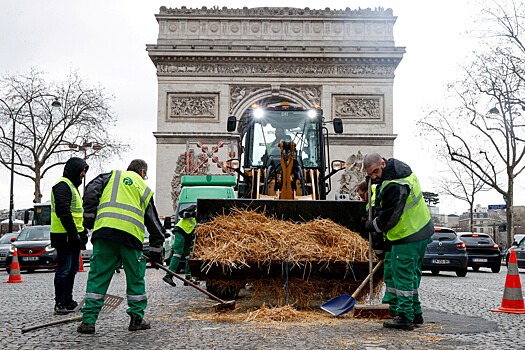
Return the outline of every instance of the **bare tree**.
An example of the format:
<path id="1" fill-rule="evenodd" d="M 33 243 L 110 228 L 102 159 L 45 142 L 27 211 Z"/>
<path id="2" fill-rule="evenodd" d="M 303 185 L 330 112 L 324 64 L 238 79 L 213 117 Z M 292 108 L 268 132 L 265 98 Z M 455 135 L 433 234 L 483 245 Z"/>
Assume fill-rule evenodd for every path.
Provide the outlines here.
<path id="1" fill-rule="evenodd" d="M 444 195 L 448 195 L 460 200 L 468 203 L 469 207 L 469 231 L 473 233 L 473 213 L 476 194 L 480 192 L 489 190 L 488 186 L 478 177 L 458 163 L 450 161 L 449 158 L 445 159 L 448 169 L 445 175 L 438 180 L 438 190 Z"/>
<path id="2" fill-rule="evenodd" d="M 436 137 L 445 148 L 452 161 L 459 163 L 469 172 L 478 178 L 485 184 L 499 193 L 506 199 L 507 237 L 507 245 L 511 245 L 513 234 L 513 220 L 514 184 L 516 177 L 521 174 L 525 166 L 525 119 L 523 113 L 525 109 L 525 48 L 522 43 L 525 20 L 525 11 L 521 2 L 511 1 L 508 10 L 495 2 L 483 12 L 485 20 L 482 24 L 487 28 L 491 28 L 483 39 L 489 50 L 474 54 L 471 65 L 464 67 L 465 74 L 464 78 L 450 85 L 457 102 L 457 108 L 446 112 L 433 111 L 418 124 Z"/>
<path id="3" fill-rule="evenodd" d="M 34 183 L 34 203 L 41 202 L 41 181 L 47 172 L 56 167 L 64 164 L 72 155 L 74 151 L 83 150 L 85 159 L 106 160 L 127 150 L 129 146 L 121 143 L 110 136 L 108 129 L 115 124 L 116 119 L 110 111 L 110 102 L 112 98 L 106 94 L 103 88 L 88 85 L 76 72 L 71 72 L 65 81 L 57 83 L 49 83 L 44 78 L 44 73 L 33 68 L 28 74 L 4 75 L 0 81 L 0 163 L 15 174 L 31 179 Z"/>

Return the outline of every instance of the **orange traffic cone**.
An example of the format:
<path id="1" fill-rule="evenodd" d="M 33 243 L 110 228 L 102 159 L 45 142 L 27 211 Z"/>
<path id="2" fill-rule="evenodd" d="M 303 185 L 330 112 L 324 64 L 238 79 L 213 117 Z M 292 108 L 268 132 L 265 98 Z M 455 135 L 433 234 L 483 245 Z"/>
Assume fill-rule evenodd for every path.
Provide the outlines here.
<path id="1" fill-rule="evenodd" d="M 522 293 L 522 289 L 520 280 L 515 251 L 511 250 L 508 267 L 503 298 L 501 306 L 497 309 L 491 310 L 489 311 L 496 312 L 501 312 L 519 314 L 525 314 L 525 306 Z"/>
<path id="2" fill-rule="evenodd" d="M 7 283 L 15 283 L 22 282 L 22 280 L 20 272 L 20 268 L 19 264 L 18 259 L 17 249 L 15 247 L 13 254 L 12 261 L 10 269 L 9 279 L 8 279 Z"/>
<path id="3" fill-rule="evenodd" d="M 80 253 L 79 258 L 79 268 L 78 272 L 85 272 L 86 270 L 84 269 L 82 256 Z"/>

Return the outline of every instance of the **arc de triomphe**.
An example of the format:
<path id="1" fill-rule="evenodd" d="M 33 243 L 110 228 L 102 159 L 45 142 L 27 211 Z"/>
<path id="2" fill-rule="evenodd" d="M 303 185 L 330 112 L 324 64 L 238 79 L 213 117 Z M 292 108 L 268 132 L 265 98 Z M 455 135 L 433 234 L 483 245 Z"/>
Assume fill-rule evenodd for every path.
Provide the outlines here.
<path id="1" fill-rule="evenodd" d="M 157 130 L 154 134 L 157 140 L 156 203 L 160 215 L 170 215 L 174 213 L 170 194 L 175 165 L 180 154 L 186 152 L 187 140 L 196 140 L 206 144 L 214 144 L 220 140 L 235 140 L 239 136 L 226 132 L 226 118 L 234 114 L 239 120 L 250 104 L 270 100 L 285 100 L 309 106 L 320 104 L 327 122 L 338 116 L 344 121 L 344 134 L 331 136 L 330 145 L 331 159 L 348 159 L 352 154 L 376 152 L 388 157 L 392 156 L 395 137 L 393 133 L 393 91 L 394 73 L 406 49 L 394 45 L 393 29 L 396 19 L 391 9 L 321 10 L 294 8 L 204 8 L 198 9 L 161 7 L 156 17 L 159 24 L 158 43 L 146 45 L 148 53 L 157 70 L 158 86 Z M 331 196 L 338 192 L 338 180 L 334 178 Z"/>

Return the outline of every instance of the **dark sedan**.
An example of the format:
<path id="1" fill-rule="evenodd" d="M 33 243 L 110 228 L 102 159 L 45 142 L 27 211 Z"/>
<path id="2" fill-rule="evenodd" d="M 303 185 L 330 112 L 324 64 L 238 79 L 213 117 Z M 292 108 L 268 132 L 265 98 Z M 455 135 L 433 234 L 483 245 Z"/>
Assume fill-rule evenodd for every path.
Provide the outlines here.
<path id="1" fill-rule="evenodd" d="M 440 271 L 454 271 L 458 277 L 465 277 L 467 273 L 467 268 L 468 258 L 465 245 L 458 237 L 455 231 L 449 228 L 435 227 L 435 233 L 431 236 L 431 241 L 427 245 L 422 269 L 423 271 L 430 270 L 435 275 L 439 274 Z"/>
<path id="2" fill-rule="evenodd" d="M 459 232 L 458 234 L 460 239 L 465 243 L 468 255 L 468 266 L 472 268 L 473 271 L 477 271 L 482 267 L 490 268 L 493 273 L 499 273 L 501 268 L 501 254 L 499 247 L 488 234 L 471 232 Z"/>
<path id="3" fill-rule="evenodd" d="M 510 252 L 511 250 L 515 251 L 517 263 L 518 268 L 525 268 L 525 237 L 523 238 L 522 238 L 518 244 L 519 245 L 513 245 L 506 253 L 506 264 L 508 267 L 508 263 L 510 256 Z"/>
<path id="4" fill-rule="evenodd" d="M 40 226 L 28 226 L 23 229 L 16 240 L 12 244 L 6 262 L 6 269 L 8 273 L 10 272 L 14 249 L 16 247 L 20 270 L 33 271 L 37 269 L 46 269 L 55 270 L 57 263 L 57 254 L 55 249 L 51 247 L 50 232 L 50 225 L 42 225 Z"/>

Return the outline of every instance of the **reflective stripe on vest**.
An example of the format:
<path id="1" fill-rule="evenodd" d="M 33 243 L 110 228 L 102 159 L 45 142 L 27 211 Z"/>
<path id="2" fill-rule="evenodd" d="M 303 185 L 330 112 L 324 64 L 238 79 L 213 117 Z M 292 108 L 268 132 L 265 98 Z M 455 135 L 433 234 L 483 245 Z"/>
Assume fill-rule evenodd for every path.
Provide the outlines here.
<path id="1" fill-rule="evenodd" d="M 83 207 L 82 198 L 78 190 L 69 179 L 65 177 L 61 177 L 55 184 L 55 185 L 61 182 L 65 182 L 69 186 L 72 196 L 70 207 L 72 217 L 78 232 L 84 231 L 83 222 Z M 61 221 L 56 214 L 56 206 L 53 191 L 51 191 L 51 226 L 50 230 L 54 233 L 65 233 L 67 232 L 63 225 Z"/>
<path id="2" fill-rule="evenodd" d="M 196 219 L 192 217 L 192 218 L 187 219 L 183 218 L 180 219 L 175 226 L 179 227 L 185 232 L 188 234 L 191 234 L 195 228 L 196 226 Z"/>
<path id="3" fill-rule="evenodd" d="M 417 177 L 413 174 L 401 179 L 387 180 L 382 183 L 378 193 L 381 193 L 388 184 L 393 183 L 410 186 L 410 193 L 406 200 L 404 210 L 397 224 L 387 232 L 386 237 L 391 241 L 395 241 L 409 236 L 416 233 L 428 224 L 431 218 L 426 202 L 424 201 L 420 186 Z"/>
<path id="4" fill-rule="evenodd" d="M 114 228 L 128 233 L 139 239 L 143 244 L 145 235 L 144 216 L 147 207 L 153 195 L 153 191 L 147 186 L 141 176 L 133 171 L 113 171 L 109 181 L 103 191 L 97 211 L 97 215 L 95 220 L 94 231 L 104 227 Z"/>

